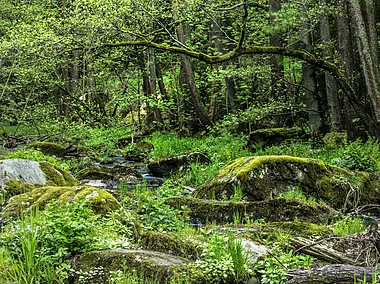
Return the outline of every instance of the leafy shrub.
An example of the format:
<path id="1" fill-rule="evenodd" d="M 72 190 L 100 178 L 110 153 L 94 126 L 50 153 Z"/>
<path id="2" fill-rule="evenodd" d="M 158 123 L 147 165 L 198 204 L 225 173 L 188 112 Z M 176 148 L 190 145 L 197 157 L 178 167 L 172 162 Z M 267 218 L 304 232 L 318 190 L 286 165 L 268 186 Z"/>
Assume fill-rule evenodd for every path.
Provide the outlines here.
<path id="1" fill-rule="evenodd" d="M 286 274 L 287 270 L 295 269 L 302 266 L 308 269 L 314 260 L 313 258 L 307 255 L 293 255 L 292 250 L 286 252 L 276 243 L 272 250 L 271 255 L 267 255 L 262 259 L 257 262 L 254 266 L 254 271 L 261 275 L 261 284 L 281 284 L 287 282 Z M 271 256 L 274 255 L 275 257 Z"/>
<path id="2" fill-rule="evenodd" d="M 249 267 L 250 255 L 243 251 L 242 240 L 231 235 L 226 236 L 214 234 L 205 246 L 201 255 L 201 259 L 196 261 L 193 270 L 194 277 L 196 278 L 196 283 L 200 282 L 205 283 L 231 283 L 229 282 L 237 283 L 240 281 L 247 279 L 253 274 Z"/>
<path id="3" fill-rule="evenodd" d="M 341 156 L 336 158 L 331 161 L 338 166 L 343 167 L 354 170 L 376 171 L 380 171 L 380 150 L 378 141 L 374 139 L 369 139 L 364 144 L 362 140 L 359 139 L 347 145 L 344 149 Z"/>

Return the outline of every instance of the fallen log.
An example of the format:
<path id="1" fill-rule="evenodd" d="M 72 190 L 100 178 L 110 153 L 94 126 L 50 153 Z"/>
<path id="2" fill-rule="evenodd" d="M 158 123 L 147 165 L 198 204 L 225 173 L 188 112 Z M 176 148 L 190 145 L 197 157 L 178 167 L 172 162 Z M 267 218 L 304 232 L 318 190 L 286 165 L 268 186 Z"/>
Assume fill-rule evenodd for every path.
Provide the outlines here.
<path id="1" fill-rule="evenodd" d="M 362 280 L 360 281 L 366 280 L 366 283 L 378 283 L 375 281 L 380 279 L 380 278 L 376 278 L 379 273 L 380 275 L 380 268 L 374 267 L 363 267 L 345 264 L 331 264 L 333 265 L 322 266 L 324 267 L 313 268 L 309 270 L 300 270 L 300 269 L 288 271 L 285 276 L 288 278 L 287 284 L 347 284 L 358 283 L 357 281 Z"/>
<path id="2" fill-rule="evenodd" d="M 350 258 L 345 256 L 340 252 L 321 244 L 325 239 L 319 242 L 315 242 L 309 239 L 298 237 L 296 238 L 292 238 L 290 241 L 291 246 L 296 249 L 295 253 L 300 252 L 314 257 L 320 260 L 328 262 L 334 264 L 349 264 L 353 265 L 358 264 L 355 259 Z"/>

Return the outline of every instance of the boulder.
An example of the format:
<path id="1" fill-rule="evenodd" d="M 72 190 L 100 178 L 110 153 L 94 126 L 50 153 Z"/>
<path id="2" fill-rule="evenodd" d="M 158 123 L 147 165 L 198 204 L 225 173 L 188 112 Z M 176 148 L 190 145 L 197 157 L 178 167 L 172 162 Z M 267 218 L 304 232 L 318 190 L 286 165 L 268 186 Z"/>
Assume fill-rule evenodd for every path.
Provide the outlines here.
<path id="1" fill-rule="evenodd" d="M 231 224 L 238 220 L 240 224 L 247 221 L 252 222 L 256 220 L 263 219 L 267 222 L 284 221 L 295 221 L 315 223 L 323 223 L 332 219 L 336 212 L 329 207 L 315 204 L 308 204 L 302 201 L 294 199 L 284 199 L 282 198 L 270 200 L 247 202 L 241 202 L 223 201 L 199 199 L 187 197 L 170 197 L 165 201 L 169 205 L 178 208 L 185 206 L 190 209 L 188 213 L 192 223 L 202 225 L 215 222 L 218 224 Z"/>
<path id="2" fill-rule="evenodd" d="M 311 196 L 326 202 L 335 208 L 351 208 L 355 206 L 367 204 L 378 204 L 380 201 L 380 177 L 372 173 L 353 173 L 341 168 L 328 165 L 320 160 L 287 156 L 252 156 L 237 159 L 223 168 L 212 178 L 207 181 L 193 193 L 194 197 L 207 199 L 228 200 L 234 195 L 234 189 L 241 188 L 245 199 L 251 201 L 269 200 L 278 197 L 279 195 L 296 187 L 300 189 L 306 196 Z"/>
<path id="3" fill-rule="evenodd" d="M 204 154 L 199 152 L 193 152 L 184 154 L 171 157 L 164 159 L 160 159 L 151 161 L 148 165 L 148 169 L 154 176 L 161 177 L 167 177 L 176 172 L 188 166 L 193 163 L 209 163 L 210 159 Z"/>
<path id="4" fill-rule="evenodd" d="M 77 180 L 68 172 L 58 167 L 47 162 L 40 162 L 18 159 L 10 159 L 8 160 L 0 160 L 0 186 L 7 194 L 7 196 L 12 196 L 29 190 L 30 189 L 41 186 L 73 186 L 78 184 Z"/>
<path id="5" fill-rule="evenodd" d="M 15 217 L 19 216 L 22 212 L 27 211 L 32 208 L 37 207 L 42 210 L 49 201 L 54 199 L 60 202 L 74 202 L 79 198 L 83 198 L 90 201 L 92 208 L 96 214 L 106 213 L 120 208 L 120 205 L 113 195 L 102 189 L 85 186 L 78 187 L 74 186 L 75 187 L 39 187 L 25 193 L 17 195 L 11 198 L 5 208 L 4 213 L 5 216 Z"/>
<path id="6" fill-rule="evenodd" d="M 255 148 L 257 144 L 264 148 L 269 146 L 278 145 L 287 140 L 292 139 L 297 139 L 301 137 L 304 133 L 301 129 L 293 128 L 269 128 L 265 129 L 260 129 L 253 131 L 249 134 L 248 147 Z"/>
<path id="7" fill-rule="evenodd" d="M 154 251 L 138 250 L 117 249 L 113 250 L 109 250 L 89 252 L 76 256 L 71 262 L 71 268 L 77 272 L 76 275 L 71 283 L 77 284 L 82 283 L 100 284 L 109 283 L 109 276 L 112 271 L 119 271 L 123 272 L 129 269 L 134 269 L 140 276 L 140 273 L 146 277 L 154 279 L 162 283 L 169 283 L 175 271 L 183 265 L 189 262 L 188 260 L 168 254 Z"/>
<path id="8" fill-rule="evenodd" d="M 327 133 L 322 139 L 324 143 L 328 149 L 336 149 L 340 147 L 343 147 L 346 143 L 347 145 L 347 133 L 343 132 L 330 132 L 332 133 Z"/>

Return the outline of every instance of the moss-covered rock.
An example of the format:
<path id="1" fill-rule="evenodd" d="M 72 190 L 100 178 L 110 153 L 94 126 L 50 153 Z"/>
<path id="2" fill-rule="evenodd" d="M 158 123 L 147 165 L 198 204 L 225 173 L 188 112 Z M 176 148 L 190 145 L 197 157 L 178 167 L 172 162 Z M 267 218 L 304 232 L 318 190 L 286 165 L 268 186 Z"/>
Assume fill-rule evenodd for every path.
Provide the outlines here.
<path id="1" fill-rule="evenodd" d="M 43 154 L 48 155 L 54 155 L 58 157 L 63 157 L 65 156 L 67 151 L 65 147 L 62 145 L 58 143 L 50 142 L 35 142 L 35 143 L 28 145 L 27 148 L 29 148 L 41 151 Z"/>
<path id="2" fill-rule="evenodd" d="M 43 209 L 46 204 L 53 199 L 62 202 L 74 202 L 79 198 L 83 198 L 90 201 L 92 208 L 95 213 L 104 213 L 119 209 L 120 205 L 113 195 L 106 191 L 101 189 L 85 186 L 79 187 L 39 187 L 25 193 L 14 196 L 5 207 L 4 214 L 13 217 L 19 216 L 22 212 L 27 211 L 31 208 L 37 207 Z"/>
<path id="3" fill-rule="evenodd" d="M 347 133 L 343 132 L 330 132 L 332 133 L 327 133 L 322 139 L 328 149 L 336 149 L 343 146 L 347 143 Z"/>
<path id="4" fill-rule="evenodd" d="M 320 160 L 287 156 L 251 156 L 237 159 L 219 171 L 216 175 L 201 186 L 194 193 L 194 197 L 210 199 L 215 198 L 219 200 L 229 200 L 234 194 L 234 188 L 242 187 L 244 197 L 249 201 L 256 201 L 272 199 L 277 197 L 282 193 L 290 190 L 295 187 L 299 188 L 307 196 L 311 196 L 323 200 L 335 208 L 350 207 L 361 204 L 376 203 L 380 202 L 380 178 L 373 174 L 361 173 L 354 174 L 344 169 L 328 165 Z"/>
<path id="5" fill-rule="evenodd" d="M 153 175 L 159 177 L 167 177 L 183 168 L 188 166 L 193 163 L 199 163 L 206 164 L 210 162 L 210 159 L 205 154 L 198 152 L 192 152 L 167 158 L 163 159 L 152 160 L 148 165 L 148 168 Z"/>
<path id="6" fill-rule="evenodd" d="M 308 204 L 304 202 L 294 199 L 278 199 L 249 202 L 242 202 L 222 201 L 199 199 L 187 197 L 171 197 L 166 200 L 166 203 L 174 207 L 179 208 L 184 205 L 190 209 L 189 215 L 193 223 L 198 224 L 204 224 L 216 222 L 218 224 L 230 224 L 235 222 L 238 216 L 240 222 L 246 222 L 245 220 L 253 221 L 263 219 L 268 222 L 283 221 L 297 221 L 315 223 L 323 223 L 332 218 L 336 212 L 329 207 L 325 206 Z"/>
<path id="7" fill-rule="evenodd" d="M 10 197 L 28 191 L 37 187 L 46 186 L 73 186 L 78 184 L 77 180 L 69 173 L 62 169 L 56 166 L 46 162 L 40 162 L 18 159 L 0 160 L 0 186 L 7 192 L 7 196 Z"/>
<path id="8" fill-rule="evenodd" d="M 111 271 L 124 271 L 131 269 L 137 271 L 138 275 L 142 274 L 146 277 L 154 279 L 162 283 L 169 283 L 174 274 L 177 269 L 181 269 L 188 261 L 182 258 L 170 255 L 165 253 L 153 251 L 137 250 L 116 249 L 114 250 L 109 250 L 89 252 L 76 256 L 71 262 L 72 269 L 77 272 L 77 276 L 73 279 L 72 283 L 77 284 L 100 284 L 109 283 L 109 275 Z M 83 277 L 80 279 L 80 274 Z"/>
<path id="9" fill-rule="evenodd" d="M 287 140 L 300 138 L 304 133 L 301 129 L 293 128 L 268 128 L 266 129 L 259 129 L 254 131 L 249 134 L 248 146 L 253 148 L 257 145 L 260 145 L 262 147 L 266 147 L 270 146 L 277 145 Z"/>
<path id="10" fill-rule="evenodd" d="M 46 177 L 46 186 L 73 186 L 78 184 L 78 181 L 68 172 L 58 167 L 47 162 L 39 162 L 41 170 L 42 170 Z"/>
<path id="11" fill-rule="evenodd" d="M 78 179 L 83 180 L 83 179 L 104 180 L 120 180 L 118 179 L 128 180 L 132 179 L 133 180 L 142 178 L 141 174 L 135 169 L 127 166 L 119 166 L 121 165 L 110 168 L 106 167 L 98 167 L 92 166 L 79 172 Z"/>
<path id="12" fill-rule="evenodd" d="M 179 256 L 187 259 L 194 260 L 198 259 L 201 253 L 201 248 L 192 241 L 184 239 L 179 238 L 167 233 L 153 232 L 147 232 L 142 235 L 139 241 L 139 245 L 142 249 L 167 253 L 173 255 Z"/>

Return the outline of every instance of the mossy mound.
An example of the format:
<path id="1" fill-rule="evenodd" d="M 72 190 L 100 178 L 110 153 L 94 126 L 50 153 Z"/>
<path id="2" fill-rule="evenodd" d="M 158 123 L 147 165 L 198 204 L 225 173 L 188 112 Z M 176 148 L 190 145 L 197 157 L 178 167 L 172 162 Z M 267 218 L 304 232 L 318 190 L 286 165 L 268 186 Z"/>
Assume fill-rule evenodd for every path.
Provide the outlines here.
<path id="1" fill-rule="evenodd" d="M 332 133 L 327 133 L 322 139 L 328 149 L 336 149 L 343 146 L 347 143 L 347 133 L 343 132 L 330 132 Z"/>
<path id="2" fill-rule="evenodd" d="M 98 284 L 109 283 L 109 275 L 111 271 L 125 271 L 129 269 L 132 269 L 136 271 L 138 275 L 142 274 L 146 277 L 157 280 L 161 283 L 169 283 L 177 269 L 180 270 L 188 261 L 184 259 L 160 252 L 139 250 L 114 249 L 116 250 L 109 250 L 89 252 L 76 256 L 71 262 L 71 268 L 78 273 L 71 283 L 77 284 L 82 283 Z"/>
<path id="3" fill-rule="evenodd" d="M 235 160 L 230 164 L 220 170 L 216 175 L 201 186 L 194 193 L 194 197 L 207 199 L 228 200 L 234 195 L 234 189 L 241 187 L 246 200 L 251 201 L 257 201 L 277 198 L 280 194 L 295 188 L 299 188 L 306 196 L 311 196 L 326 202 L 336 209 L 344 207 L 348 208 L 354 205 L 360 205 L 380 202 L 380 180 L 376 175 L 372 174 L 362 173 L 354 174 L 344 169 L 328 165 L 320 160 L 287 156 L 254 156 L 240 158 Z"/>
<path id="4" fill-rule="evenodd" d="M 237 221 L 241 223 L 263 219 L 268 222 L 283 221 L 297 221 L 315 223 L 323 223 L 332 218 L 336 212 L 329 207 L 325 206 L 308 204 L 302 201 L 294 199 L 282 199 L 284 198 L 270 200 L 247 202 L 218 201 L 214 200 L 197 199 L 188 197 L 172 197 L 165 200 L 168 205 L 178 208 L 185 206 L 190 209 L 189 215 L 193 223 L 198 224 L 204 224 L 216 222 L 218 224 L 231 224 Z"/>
<path id="5" fill-rule="evenodd" d="M 76 187 L 54 187 L 51 186 L 47 187 L 42 187 L 36 188 L 28 192 L 14 196 L 5 207 L 4 214 L 13 217 L 17 217 L 23 212 L 35 207 L 42 209 L 50 200 L 57 200 L 60 202 L 75 202 L 76 199 L 83 198 L 90 201 L 92 208 L 95 213 L 104 213 L 119 209 L 120 205 L 113 195 L 106 191 L 101 189 L 86 186 Z"/>
<path id="6" fill-rule="evenodd" d="M 35 143 L 28 145 L 27 148 L 29 148 L 41 151 L 43 154 L 48 155 L 54 155 L 58 157 L 63 157 L 65 156 L 67 151 L 66 149 L 67 148 L 62 145 L 57 143 L 51 142 L 35 142 Z"/>
<path id="7" fill-rule="evenodd" d="M 277 145 L 287 140 L 300 138 L 304 133 L 301 129 L 293 128 L 269 128 L 265 129 L 260 129 L 253 131 L 249 134 L 248 147 L 255 148 L 257 144 L 262 147 L 266 147 L 270 146 Z"/>
<path id="8" fill-rule="evenodd" d="M 39 162 L 41 170 L 42 170 L 45 175 L 47 180 L 45 185 L 48 186 L 73 186 L 78 185 L 78 181 L 68 172 L 58 167 L 47 162 Z"/>
<path id="9" fill-rule="evenodd" d="M 180 239 L 172 235 L 167 233 L 153 232 L 147 232 L 141 236 L 139 241 L 139 245 L 142 249 L 162 252 L 182 257 L 187 259 L 194 260 L 198 259 L 201 253 L 201 248 L 194 243 L 188 240 Z"/>
<path id="10" fill-rule="evenodd" d="M 77 180 L 68 172 L 58 167 L 47 162 L 39 162 L 19 159 L 0 160 L 0 184 L 5 190 L 7 194 L 7 197 L 9 197 L 26 192 L 37 187 L 46 186 L 74 186 L 78 184 Z"/>

